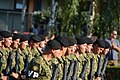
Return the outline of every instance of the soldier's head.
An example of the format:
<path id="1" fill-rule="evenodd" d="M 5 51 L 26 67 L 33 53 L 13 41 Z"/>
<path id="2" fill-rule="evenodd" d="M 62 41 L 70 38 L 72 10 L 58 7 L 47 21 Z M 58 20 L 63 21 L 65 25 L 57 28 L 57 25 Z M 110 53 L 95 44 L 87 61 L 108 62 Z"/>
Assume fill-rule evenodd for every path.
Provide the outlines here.
<path id="1" fill-rule="evenodd" d="M 101 54 L 103 52 L 105 45 L 103 40 L 98 40 L 100 39 L 96 40 L 93 44 L 93 47 L 92 52 L 95 54 Z"/>
<path id="2" fill-rule="evenodd" d="M 1 35 L 0 36 L 0 47 L 2 47 L 3 39 Z"/>
<path id="3" fill-rule="evenodd" d="M 41 48 L 45 48 L 46 44 L 45 37 L 44 35 L 40 35 L 39 33 L 39 38 L 40 36 L 41 40 L 39 43 L 39 47 Z"/>
<path id="4" fill-rule="evenodd" d="M 103 55 L 106 55 L 109 51 L 111 46 L 110 46 L 109 42 L 105 41 L 104 40 L 105 46 L 105 47 L 103 51 Z"/>
<path id="5" fill-rule="evenodd" d="M 26 36 L 28 35 L 21 35 L 20 42 L 20 49 L 26 49 L 28 45 L 28 40 L 30 39 Z"/>
<path id="6" fill-rule="evenodd" d="M 65 55 L 66 52 L 68 47 L 69 47 L 68 39 L 67 38 L 69 37 L 58 36 L 54 39 L 57 40 L 61 45 L 61 51 L 60 49 L 61 53 L 60 53 L 62 56 Z"/>
<path id="7" fill-rule="evenodd" d="M 86 53 L 90 53 L 93 48 L 93 42 L 91 38 L 87 38 L 86 36 L 86 42 L 87 44 L 86 49 Z"/>
<path id="8" fill-rule="evenodd" d="M 56 57 L 60 58 L 61 57 L 60 52 L 61 46 L 59 42 L 55 40 L 51 40 L 49 41 L 48 42 L 46 48 L 49 49 L 49 53 L 54 57 Z"/>
<path id="9" fill-rule="evenodd" d="M 39 47 L 39 43 L 41 40 L 41 38 L 37 35 L 32 35 L 30 41 L 30 47 L 34 48 L 38 48 Z"/>
<path id="10" fill-rule="evenodd" d="M 5 47 L 10 47 L 12 43 L 12 34 L 10 32 L 6 31 L 1 31 L 0 34 L 1 35 L 3 39 L 3 43 Z"/>
<path id="11" fill-rule="evenodd" d="M 11 46 L 13 49 L 17 49 L 18 48 L 20 44 L 20 40 L 21 36 L 20 34 L 14 33 L 12 39 L 13 42 Z"/>
<path id="12" fill-rule="evenodd" d="M 45 38 L 45 44 L 47 44 L 47 43 L 50 39 L 50 33 L 47 31 L 46 30 L 43 34 L 43 35 Z"/>
<path id="13" fill-rule="evenodd" d="M 86 43 L 86 39 L 83 37 L 78 37 L 80 38 L 76 38 L 77 42 L 77 51 L 80 53 L 85 53 L 87 44 Z"/>
<path id="14" fill-rule="evenodd" d="M 77 49 L 76 45 L 77 47 L 76 43 L 77 45 L 77 43 L 76 39 L 72 37 L 69 37 L 68 40 L 69 47 L 67 49 L 67 54 L 66 52 L 67 55 L 74 54 L 75 54 L 75 53 Z"/>

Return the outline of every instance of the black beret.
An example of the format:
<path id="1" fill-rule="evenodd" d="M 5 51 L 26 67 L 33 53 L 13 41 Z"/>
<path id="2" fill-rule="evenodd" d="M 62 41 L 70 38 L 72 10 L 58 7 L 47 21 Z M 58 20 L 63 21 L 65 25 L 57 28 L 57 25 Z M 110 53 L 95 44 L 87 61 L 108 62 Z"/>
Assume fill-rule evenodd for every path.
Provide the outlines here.
<path id="1" fill-rule="evenodd" d="M 35 42 L 40 42 L 41 40 L 41 38 L 37 35 L 33 35 L 31 36 L 31 40 L 33 40 Z"/>
<path id="2" fill-rule="evenodd" d="M 12 33 L 11 33 L 7 31 L 1 31 L 0 34 L 2 37 L 7 38 L 12 37 Z"/>
<path id="3" fill-rule="evenodd" d="M 61 46 L 59 42 L 55 40 L 50 40 L 47 42 L 47 46 L 51 49 L 58 50 L 56 49 L 61 49 Z"/>
<path id="4" fill-rule="evenodd" d="M 62 46 L 67 47 L 69 46 L 68 39 L 68 37 L 58 36 L 54 38 L 56 39 L 54 40 L 57 40 Z"/>
<path id="5" fill-rule="evenodd" d="M 43 41 L 45 40 L 45 36 L 40 34 L 39 33 L 39 38 L 40 36 L 42 42 Z"/>
<path id="6" fill-rule="evenodd" d="M 77 38 L 76 38 L 78 46 L 80 44 L 85 44 L 86 42 L 86 38 L 84 37 L 79 37 Z"/>
<path id="7" fill-rule="evenodd" d="M 4 40 L 3 39 L 1 35 L 0 36 L 0 41 Z"/>
<path id="8" fill-rule="evenodd" d="M 20 42 L 26 41 L 30 39 L 29 38 L 27 35 L 21 35 Z"/>
<path id="9" fill-rule="evenodd" d="M 13 40 L 20 39 L 21 38 L 21 34 L 14 33 L 12 39 Z"/>
<path id="10" fill-rule="evenodd" d="M 110 48 L 111 47 L 109 43 L 110 42 L 108 42 L 104 40 L 105 45 L 105 49 Z"/>
<path id="11" fill-rule="evenodd" d="M 96 43 L 99 47 L 104 48 L 105 46 L 104 40 L 97 39 L 93 44 L 94 46 Z"/>
<path id="12" fill-rule="evenodd" d="M 86 37 L 86 43 L 89 44 L 93 44 L 93 40 L 90 38 Z"/>
<path id="13" fill-rule="evenodd" d="M 77 42 L 75 38 L 71 37 L 69 37 L 68 40 L 69 46 L 74 46 L 72 45 L 77 44 Z"/>

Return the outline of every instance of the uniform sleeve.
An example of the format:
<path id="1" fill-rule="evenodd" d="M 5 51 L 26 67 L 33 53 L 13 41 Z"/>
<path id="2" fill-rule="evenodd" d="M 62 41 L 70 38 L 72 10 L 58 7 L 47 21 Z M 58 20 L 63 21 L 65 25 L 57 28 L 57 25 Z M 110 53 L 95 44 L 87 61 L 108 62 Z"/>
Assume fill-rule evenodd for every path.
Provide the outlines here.
<path id="1" fill-rule="evenodd" d="M 34 59 L 29 63 L 28 68 L 28 72 L 27 76 L 28 78 L 37 79 L 38 78 L 40 73 L 41 73 L 41 68 L 40 64 L 34 61 Z"/>
<path id="2" fill-rule="evenodd" d="M 21 72 L 24 68 L 24 60 L 22 55 L 20 55 L 20 64 L 19 62 L 20 69 L 19 73 L 21 73 Z"/>

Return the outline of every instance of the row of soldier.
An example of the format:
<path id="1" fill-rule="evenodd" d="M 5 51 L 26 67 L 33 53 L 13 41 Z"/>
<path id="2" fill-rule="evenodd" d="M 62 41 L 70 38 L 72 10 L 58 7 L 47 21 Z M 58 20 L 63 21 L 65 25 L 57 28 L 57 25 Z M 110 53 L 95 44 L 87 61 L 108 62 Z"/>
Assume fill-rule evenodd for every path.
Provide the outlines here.
<path id="1" fill-rule="evenodd" d="M 50 39 L 46 39 L 43 35 L 32 35 L 29 39 L 27 36 L 18 34 L 12 34 L 9 32 L 5 31 L 1 31 L 0 34 L 0 48 L 1 46 L 0 53 L 0 67 L 1 79 L 6 80 L 15 80 L 13 79 L 22 80 L 28 79 L 45 80 L 94 80 L 92 79 L 100 80 L 104 78 L 106 66 L 108 61 L 105 57 L 105 56 L 108 52 L 110 47 L 110 44 L 107 42 L 103 40 L 96 40 L 93 44 L 93 42 L 90 38 L 82 37 L 72 38 L 74 37 L 66 37 L 58 36 L 53 39 L 49 38 Z"/>

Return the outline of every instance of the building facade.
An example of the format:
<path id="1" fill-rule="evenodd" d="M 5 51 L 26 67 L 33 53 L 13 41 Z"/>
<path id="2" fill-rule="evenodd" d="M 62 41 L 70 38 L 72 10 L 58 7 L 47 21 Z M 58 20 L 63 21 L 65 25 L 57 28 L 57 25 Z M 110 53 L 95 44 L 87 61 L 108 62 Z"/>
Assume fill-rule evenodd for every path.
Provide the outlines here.
<path id="1" fill-rule="evenodd" d="M 11 31 L 15 30 L 20 31 L 29 31 L 29 29 L 32 25 L 32 15 L 34 11 L 45 9 L 47 8 L 48 5 L 49 7 L 49 0 L 0 0 L 0 30 L 6 30 Z M 25 26 L 20 26 L 23 25 Z"/>

